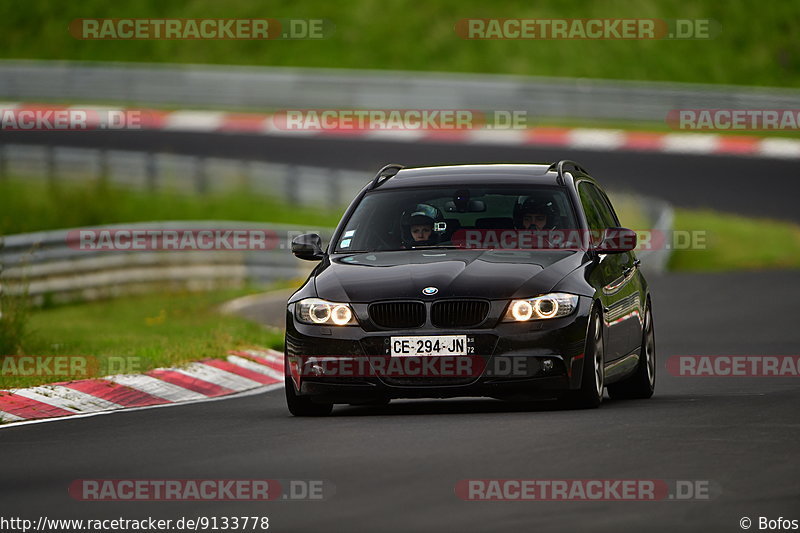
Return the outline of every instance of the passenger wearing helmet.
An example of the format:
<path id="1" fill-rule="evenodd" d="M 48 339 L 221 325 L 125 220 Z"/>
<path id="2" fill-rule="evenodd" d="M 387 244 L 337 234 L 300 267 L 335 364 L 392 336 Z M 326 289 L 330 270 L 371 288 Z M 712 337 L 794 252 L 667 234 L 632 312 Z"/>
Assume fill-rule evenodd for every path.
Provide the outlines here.
<path id="1" fill-rule="evenodd" d="M 441 213 L 433 206 L 426 204 L 417 204 L 411 209 L 407 210 L 402 214 L 401 223 L 401 234 L 404 248 L 409 248 L 417 246 L 424 246 L 439 244 L 439 236 L 434 230 L 435 223 L 442 219 Z"/>
<path id="2" fill-rule="evenodd" d="M 411 223 L 411 236 L 415 242 L 419 242 L 428 241 L 431 237 L 433 231 L 433 227 L 432 223 L 427 221 L 423 223 Z"/>
<path id="3" fill-rule="evenodd" d="M 540 200 L 536 200 L 529 198 L 523 203 L 518 212 L 517 222 L 519 229 L 532 230 L 551 230 L 556 228 L 557 224 L 557 213 L 552 201 Z"/>

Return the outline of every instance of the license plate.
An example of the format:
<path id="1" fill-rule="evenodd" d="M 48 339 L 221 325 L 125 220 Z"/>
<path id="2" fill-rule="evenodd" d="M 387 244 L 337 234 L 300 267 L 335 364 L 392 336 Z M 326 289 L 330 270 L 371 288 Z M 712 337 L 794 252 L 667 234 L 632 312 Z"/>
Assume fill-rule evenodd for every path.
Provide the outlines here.
<path id="1" fill-rule="evenodd" d="M 422 356 L 467 355 L 467 335 L 442 335 L 440 336 L 401 336 L 391 337 L 390 355 L 393 357 L 412 356 Z"/>

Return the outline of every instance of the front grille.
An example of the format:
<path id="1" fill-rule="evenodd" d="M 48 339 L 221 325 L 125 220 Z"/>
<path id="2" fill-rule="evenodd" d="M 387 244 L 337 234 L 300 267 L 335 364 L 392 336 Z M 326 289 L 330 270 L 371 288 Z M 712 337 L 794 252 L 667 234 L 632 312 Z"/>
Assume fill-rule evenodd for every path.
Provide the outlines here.
<path id="1" fill-rule="evenodd" d="M 420 302 L 383 302 L 373 304 L 369 306 L 369 314 L 372 321 L 380 327 L 387 328 L 410 328 L 419 327 L 423 325 L 425 321 L 425 306 Z"/>
<path id="2" fill-rule="evenodd" d="M 431 322 L 435 327 L 444 328 L 473 327 L 484 321 L 489 311 L 489 303 L 481 300 L 453 300 L 436 302 L 432 305 L 431 314 Z"/>

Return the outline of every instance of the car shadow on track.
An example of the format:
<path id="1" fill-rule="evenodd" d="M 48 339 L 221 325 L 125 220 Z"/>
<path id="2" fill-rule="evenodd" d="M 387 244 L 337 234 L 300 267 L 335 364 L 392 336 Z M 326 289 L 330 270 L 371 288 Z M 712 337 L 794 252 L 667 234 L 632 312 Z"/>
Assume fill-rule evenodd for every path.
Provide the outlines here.
<path id="1" fill-rule="evenodd" d="M 542 400 L 522 402 L 511 402 L 489 399 L 450 399 L 446 400 L 400 400 L 387 405 L 336 405 L 331 416 L 338 417 L 363 416 L 437 415 L 499 413 L 540 412 L 581 411 L 556 400 Z M 604 400 L 602 409 L 613 409 L 631 402 Z"/>

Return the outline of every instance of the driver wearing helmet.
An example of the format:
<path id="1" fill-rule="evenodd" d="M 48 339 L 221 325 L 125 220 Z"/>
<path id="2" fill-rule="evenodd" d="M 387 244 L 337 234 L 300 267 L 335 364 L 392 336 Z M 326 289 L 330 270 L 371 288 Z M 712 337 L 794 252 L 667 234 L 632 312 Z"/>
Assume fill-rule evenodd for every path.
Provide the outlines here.
<path id="1" fill-rule="evenodd" d="M 426 204 L 417 204 L 414 207 L 403 212 L 401 220 L 401 230 L 403 245 L 406 248 L 434 245 L 439 243 L 439 236 L 434 230 L 435 223 L 442 219 L 441 213 L 433 206 Z"/>
<path id="2" fill-rule="evenodd" d="M 536 200 L 532 198 L 528 198 L 519 209 L 519 214 L 517 224 L 520 229 L 531 230 L 552 230 L 556 228 L 557 224 L 557 213 L 552 201 L 542 200 Z"/>

